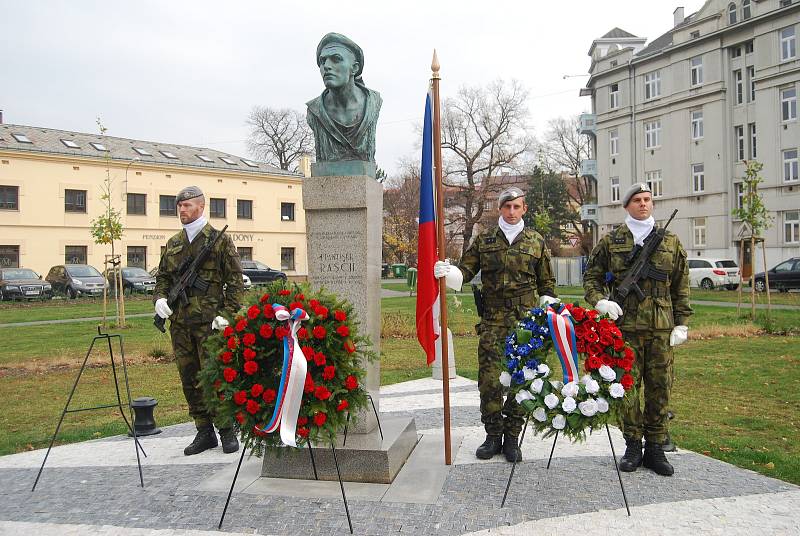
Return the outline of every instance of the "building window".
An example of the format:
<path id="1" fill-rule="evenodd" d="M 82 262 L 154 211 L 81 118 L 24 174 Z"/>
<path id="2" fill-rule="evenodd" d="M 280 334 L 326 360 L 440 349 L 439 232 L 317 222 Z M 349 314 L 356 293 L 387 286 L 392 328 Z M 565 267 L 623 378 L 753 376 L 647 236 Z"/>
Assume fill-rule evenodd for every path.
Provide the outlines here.
<path id="1" fill-rule="evenodd" d="M 705 191 L 704 176 L 704 164 L 700 163 L 701 164 L 692 164 L 692 175 L 693 191 L 696 193 L 700 193 Z"/>
<path id="2" fill-rule="evenodd" d="M 742 5 L 742 19 L 745 20 L 750 18 L 751 16 L 751 5 L 750 0 L 743 0 Z"/>
<path id="3" fill-rule="evenodd" d="M 75 142 L 71 140 L 64 139 L 60 139 L 60 140 L 66 147 L 71 148 L 80 148 L 80 146 Z"/>
<path id="4" fill-rule="evenodd" d="M 706 217 L 701 217 L 699 218 L 693 218 L 693 243 L 694 247 L 706 247 Z"/>
<path id="5" fill-rule="evenodd" d="M 646 172 L 645 176 L 647 185 L 651 189 L 653 198 L 658 198 L 663 195 L 662 188 L 662 183 L 661 170 L 656 170 L 654 171 Z"/>
<path id="6" fill-rule="evenodd" d="M 795 30 L 794 25 L 781 30 L 780 35 L 781 61 L 785 61 L 793 59 L 796 57 L 796 49 Z"/>
<path id="7" fill-rule="evenodd" d="M 237 247 L 238 255 L 239 253 L 240 260 L 251 261 L 254 259 L 252 253 L 253 247 Z"/>
<path id="8" fill-rule="evenodd" d="M 784 182 L 791 182 L 796 181 L 800 178 L 798 175 L 798 151 L 794 149 L 783 151 L 783 178 Z"/>
<path id="9" fill-rule="evenodd" d="M 17 133 L 12 133 L 12 135 L 16 140 L 17 142 L 27 144 L 31 144 L 33 143 L 26 135 Z"/>
<path id="10" fill-rule="evenodd" d="M 737 9 L 735 3 L 729 3 L 728 8 L 729 24 L 735 24 L 737 21 Z"/>
<path id="11" fill-rule="evenodd" d="M 75 190 L 65 189 L 65 212 L 87 213 L 86 202 L 86 190 Z"/>
<path id="12" fill-rule="evenodd" d="M 750 159 L 757 159 L 757 150 L 756 127 L 755 123 L 749 123 L 750 145 Z"/>
<path id="13" fill-rule="evenodd" d="M 281 248 L 281 269 L 288 271 L 295 271 L 295 248 Z"/>
<path id="14" fill-rule="evenodd" d="M 160 194 L 159 201 L 160 209 L 159 207 L 160 216 L 177 216 L 176 197 L 177 196 L 161 195 Z"/>
<path id="15" fill-rule="evenodd" d="M 784 242 L 787 244 L 796 244 L 800 243 L 800 211 L 788 211 L 784 213 Z"/>
<path id="16" fill-rule="evenodd" d="M 754 52 L 754 42 L 755 41 L 751 40 L 745 43 L 745 54 L 750 54 Z"/>
<path id="17" fill-rule="evenodd" d="M 127 214 L 132 215 L 146 215 L 146 194 L 128 193 L 126 197 L 127 197 Z"/>
<path id="18" fill-rule="evenodd" d="M 653 99 L 661 95 L 660 86 L 660 71 L 655 71 L 650 73 L 645 74 L 644 78 L 645 82 L 645 100 Z"/>
<path id="19" fill-rule="evenodd" d="M 65 246 L 65 264 L 87 264 L 87 246 Z"/>
<path id="20" fill-rule="evenodd" d="M 610 89 L 610 108 L 615 109 L 619 107 L 619 84 L 611 84 Z"/>
<path id="21" fill-rule="evenodd" d="M 295 203 L 281 203 L 281 221 L 295 221 Z"/>
<path id="22" fill-rule="evenodd" d="M 619 177 L 610 177 L 611 195 L 611 202 L 620 202 L 620 190 Z"/>
<path id="23" fill-rule="evenodd" d="M 691 131 L 693 140 L 697 140 L 703 138 L 703 111 L 691 111 Z"/>
<path id="24" fill-rule="evenodd" d="M 660 136 L 661 124 L 660 119 L 656 121 L 646 122 L 645 125 L 645 148 L 649 149 L 659 147 L 660 145 Z"/>
<path id="25" fill-rule="evenodd" d="M 163 156 L 169 159 L 178 159 L 178 156 L 173 153 L 169 151 L 159 151 Z"/>
<path id="26" fill-rule="evenodd" d="M 7 210 L 18 210 L 19 186 L 10 186 L 0 185 L 0 209 Z"/>
<path id="27" fill-rule="evenodd" d="M 692 86 L 697 86 L 703 84 L 703 68 L 702 57 L 698 56 L 690 60 L 690 82 Z"/>
<path id="28" fill-rule="evenodd" d="M 744 183 L 739 182 L 734 184 L 735 191 L 736 197 L 736 205 L 737 209 L 743 209 L 744 205 Z"/>
<path id="29" fill-rule="evenodd" d="M 730 49 L 732 58 L 736 58 L 741 57 L 742 53 L 742 49 L 741 46 L 735 46 Z"/>
<path id="30" fill-rule="evenodd" d="M 205 155 L 197 154 L 196 153 L 197 158 L 204 162 L 209 163 L 213 163 L 214 161 L 213 159 Z"/>
<path id="31" fill-rule="evenodd" d="M 146 270 L 146 252 L 147 248 L 144 246 L 127 246 L 127 267 L 138 267 Z"/>
<path id="32" fill-rule="evenodd" d="M 246 219 L 253 220 L 252 211 L 252 200 L 243 200 L 239 199 L 237 202 L 237 219 Z"/>
<path id="33" fill-rule="evenodd" d="M 744 99 L 744 87 L 742 73 L 741 69 L 733 71 L 735 86 L 735 103 L 738 105 L 743 103 Z"/>
<path id="34" fill-rule="evenodd" d="M 747 69 L 748 82 L 749 86 L 749 101 L 754 102 L 756 97 L 755 88 L 755 70 L 754 66 L 749 66 Z"/>
<path id="35" fill-rule="evenodd" d="M 791 121 L 797 119 L 797 100 L 795 88 L 781 90 L 781 103 L 782 121 Z"/>
<path id="36" fill-rule="evenodd" d="M 615 156 L 619 154 L 618 148 L 619 142 L 619 136 L 617 129 L 609 131 L 609 135 L 610 155 Z"/>
<path id="37" fill-rule="evenodd" d="M 741 161 L 745 159 L 745 150 L 744 127 L 740 125 L 734 127 L 735 133 L 736 153 L 737 161 Z"/>
<path id="38" fill-rule="evenodd" d="M 0 245 L 0 267 L 5 268 L 15 268 L 19 267 L 19 246 L 9 245 Z"/>
<path id="39" fill-rule="evenodd" d="M 222 198 L 210 198 L 210 217 L 215 218 L 226 218 L 226 199 Z"/>
<path id="40" fill-rule="evenodd" d="M 104 144 L 95 142 L 90 142 L 90 145 L 97 150 L 103 152 L 108 152 L 107 148 Z"/>
<path id="41" fill-rule="evenodd" d="M 152 153 L 144 148 L 133 146 L 133 150 L 140 155 L 145 156 L 152 156 Z"/>

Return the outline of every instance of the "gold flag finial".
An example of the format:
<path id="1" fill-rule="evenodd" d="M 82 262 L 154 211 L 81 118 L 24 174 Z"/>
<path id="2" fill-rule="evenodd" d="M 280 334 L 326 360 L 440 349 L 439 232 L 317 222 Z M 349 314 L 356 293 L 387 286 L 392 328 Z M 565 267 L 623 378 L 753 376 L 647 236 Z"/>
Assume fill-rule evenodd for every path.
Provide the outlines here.
<path id="1" fill-rule="evenodd" d="M 437 54 L 436 49 L 434 49 L 432 61 L 431 65 L 431 69 L 433 73 L 433 78 L 439 78 L 439 74 L 440 66 Z"/>

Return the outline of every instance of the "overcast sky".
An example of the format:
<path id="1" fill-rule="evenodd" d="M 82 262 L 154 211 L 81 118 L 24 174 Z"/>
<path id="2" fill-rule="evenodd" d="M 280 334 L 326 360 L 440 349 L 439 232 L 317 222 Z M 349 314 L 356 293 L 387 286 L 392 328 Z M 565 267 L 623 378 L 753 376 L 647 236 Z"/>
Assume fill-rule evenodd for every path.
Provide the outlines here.
<path id="1" fill-rule="evenodd" d="M 461 86 L 482 85 L 494 79 L 519 79 L 530 91 L 531 126 L 540 134 L 550 118 L 589 111 L 589 98 L 577 95 L 587 73 L 591 42 L 616 26 L 652 41 L 672 26 L 674 8 L 683 5 L 688 16 L 703 4 L 702 0 L 670 1 L 658 0 L 556 1 L 356 1 L 325 2 L 313 0 L 299 2 L 255 1 L 44 1 L 0 0 L 0 103 L 5 122 L 96 133 L 95 118 L 100 114 L 110 135 L 161 142 L 209 147 L 247 157 L 245 120 L 253 105 L 305 109 L 305 102 L 320 94 L 323 86 L 315 64 L 315 46 L 327 31 L 343 33 L 361 45 L 365 55 L 364 79 L 367 86 L 382 93 L 384 102 L 378 126 L 376 162 L 391 174 L 401 157 L 417 158 L 418 136 L 415 128 L 421 121 L 433 49 L 437 48 L 442 70 L 441 96 L 451 95 Z"/>

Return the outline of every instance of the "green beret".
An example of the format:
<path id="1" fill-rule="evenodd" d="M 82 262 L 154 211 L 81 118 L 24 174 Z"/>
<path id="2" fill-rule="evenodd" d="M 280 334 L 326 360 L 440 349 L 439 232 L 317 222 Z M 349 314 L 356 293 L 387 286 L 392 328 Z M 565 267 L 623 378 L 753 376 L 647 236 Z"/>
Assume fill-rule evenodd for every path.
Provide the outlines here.
<path id="1" fill-rule="evenodd" d="M 325 46 L 332 45 L 339 45 L 351 51 L 354 55 L 359 65 L 359 68 L 355 75 L 356 79 L 360 78 L 363 71 L 364 63 L 364 57 L 362 49 L 352 40 L 341 34 L 331 32 L 325 35 L 318 44 L 316 51 L 316 61 L 319 66 L 319 58 L 322 50 Z"/>
<path id="2" fill-rule="evenodd" d="M 182 201 L 195 198 L 205 196 L 198 186 L 189 186 L 184 188 L 177 194 L 176 199 L 176 204 Z"/>
<path id="3" fill-rule="evenodd" d="M 634 183 L 628 191 L 624 194 L 622 201 L 623 207 L 626 207 L 632 197 L 637 194 L 645 192 L 652 193 L 651 188 L 645 183 Z"/>
<path id="4" fill-rule="evenodd" d="M 502 208 L 504 203 L 524 196 L 525 194 L 522 190 L 516 187 L 512 187 L 503 191 L 498 198 L 498 208 Z"/>

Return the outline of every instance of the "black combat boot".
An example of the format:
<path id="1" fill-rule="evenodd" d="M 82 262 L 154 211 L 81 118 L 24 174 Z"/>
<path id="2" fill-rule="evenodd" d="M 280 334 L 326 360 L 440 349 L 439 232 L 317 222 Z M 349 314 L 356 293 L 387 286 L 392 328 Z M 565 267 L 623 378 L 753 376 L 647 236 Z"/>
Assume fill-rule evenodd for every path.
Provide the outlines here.
<path id="1" fill-rule="evenodd" d="M 503 445 L 502 436 L 488 435 L 487 434 L 485 442 L 476 450 L 476 457 L 479 459 L 489 459 L 501 452 Z"/>
<path id="2" fill-rule="evenodd" d="M 665 455 L 661 444 L 651 442 L 647 441 L 645 445 L 642 461 L 643 466 L 652 470 L 656 473 L 663 476 L 670 476 L 674 474 L 674 468 L 668 461 Z"/>
<path id="3" fill-rule="evenodd" d="M 642 453 L 642 440 L 626 439 L 626 451 L 619 463 L 619 469 L 624 472 L 634 472 L 642 463 L 643 456 Z"/>
<path id="4" fill-rule="evenodd" d="M 219 434 L 220 442 L 224 453 L 232 453 L 237 452 L 239 448 L 239 444 L 235 430 L 231 427 L 227 427 L 229 428 L 220 429 Z"/>
<path id="5" fill-rule="evenodd" d="M 188 456 L 198 454 L 208 449 L 216 447 L 218 443 L 213 426 L 209 425 L 206 427 L 200 428 L 191 444 L 188 445 L 184 450 L 184 454 Z"/>
<path id="6" fill-rule="evenodd" d="M 503 443 L 503 452 L 505 457 L 508 462 L 518 462 L 522 461 L 522 455 L 521 450 L 519 447 L 519 438 L 505 433 Z"/>

